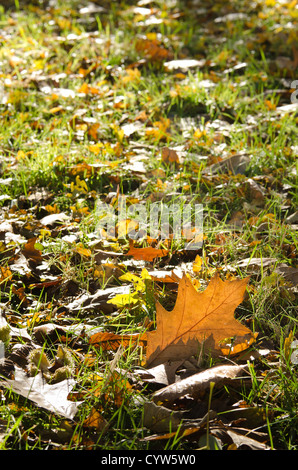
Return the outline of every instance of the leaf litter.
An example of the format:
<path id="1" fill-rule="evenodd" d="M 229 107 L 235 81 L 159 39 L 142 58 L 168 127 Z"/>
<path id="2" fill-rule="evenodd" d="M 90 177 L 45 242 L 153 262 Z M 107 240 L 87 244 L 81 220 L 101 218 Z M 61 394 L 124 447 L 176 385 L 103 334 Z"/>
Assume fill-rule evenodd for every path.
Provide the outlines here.
<path id="1" fill-rule="evenodd" d="M 295 244 L 288 233 L 280 247 L 278 239 L 271 238 L 272 246 L 278 246 L 289 263 L 279 263 L 276 257 L 257 249 L 268 237 L 268 227 L 281 232 L 282 224 L 270 210 L 269 199 L 280 198 L 289 228 L 295 226 L 294 209 L 291 200 L 293 185 L 283 183 L 278 169 L 262 168 L 267 159 L 247 142 L 230 151 L 227 145 L 233 133 L 242 133 L 258 125 L 264 134 L 271 119 L 295 113 L 295 107 L 277 106 L 267 99 L 259 116 L 248 116 L 248 122 L 243 122 L 236 103 L 228 104 L 213 94 L 215 112 L 208 96 L 225 77 L 234 77 L 230 89 L 246 87 L 240 78 L 249 64 L 227 49 L 209 59 L 204 52 L 206 36 L 216 45 L 223 31 L 236 32 L 236 21 L 249 22 L 249 15 L 240 13 L 236 17 L 225 7 L 226 15 L 218 16 L 217 5 L 205 5 L 196 13 L 207 20 L 197 41 L 201 52 L 193 58 L 191 42 L 174 60 L 181 39 L 151 32 L 137 36 L 133 48 L 120 45 L 117 35 L 101 36 L 92 23 L 92 13 L 99 12 L 105 22 L 105 9 L 89 4 L 77 12 L 73 9 L 73 26 L 62 10 L 32 8 L 33 14 L 41 14 L 52 33 L 42 37 L 38 47 L 34 39 L 28 36 L 26 46 L 20 39 L 26 37 L 21 25 L 17 37 L 21 48 L 28 48 L 29 54 L 13 54 L 13 43 L 4 68 L 6 76 L 2 99 L 8 121 L 21 109 L 21 118 L 34 133 L 18 150 L 8 138 L 1 146 L 3 153 L 0 186 L 3 191 L 0 226 L 1 344 L 6 352 L 0 364 L 2 394 L 7 388 L 42 409 L 69 420 L 71 431 L 66 439 L 78 439 L 78 446 L 96 448 L 117 428 L 109 419 L 108 408 L 119 409 L 131 401 L 144 410 L 144 421 L 139 425 L 149 432 L 138 443 L 162 442 L 178 437 L 197 448 L 213 445 L 217 448 L 262 450 L 272 448 L 267 427 L 268 414 L 261 404 L 242 400 L 242 392 L 254 388 L 255 368 L 262 377 L 270 372 L 264 358 L 277 368 L 277 354 L 271 343 L 265 348 L 251 319 L 238 318 L 249 296 L 257 298 L 258 280 L 272 290 L 281 285 L 284 296 L 296 296 Z M 118 237 L 100 237 L 87 226 L 94 226 L 93 211 L 96 199 L 115 203 L 121 190 L 134 202 L 167 201 L 197 187 L 198 179 L 202 190 L 199 199 L 214 209 L 216 224 L 224 223 L 214 238 L 207 230 L 202 249 L 194 252 L 173 247 L 173 240 L 131 239 L 135 226 L 129 218 L 117 230 Z M 14 178 L 7 178 L 17 169 L 35 171 L 36 143 L 40 133 L 60 132 L 66 122 L 72 133 L 72 146 L 50 159 L 50 179 L 36 188 L 23 180 L 24 193 L 13 198 L 6 193 Z M 152 9 L 124 8 L 118 19 L 140 29 L 161 24 L 175 25 L 181 14 L 177 9 L 162 12 L 158 7 Z M 259 21 L 263 13 L 257 1 L 257 16 L 251 16 L 257 31 L 247 49 L 268 47 L 273 58 L 268 67 L 275 71 L 283 61 L 274 51 L 285 53 Z M 170 91 L 166 99 L 156 103 L 142 85 L 147 70 L 162 73 Z M 83 48 L 94 46 L 95 56 L 80 56 L 77 61 L 65 60 L 66 53 L 80 43 Z M 54 43 L 60 43 L 64 61 L 52 64 L 45 59 L 52 53 Z M 2 32 L 11 42 L 19 18 L 14 13 Z M 83 422 L 84 437 L 75 436 L 74 431 L 85 405 L 89 413 Z M 235 232 L 224 221 L 228 204 L 239 210 L 231 214 Z M 107 64 L 111 51 L 124 57 L 122 65 Z M 286 351 L 287 357 L 294 357 L 296 340 L 290 335 Z M 293 62 L 283 60 L 285 77 L 293 78 Z M 236 256 L 227 263 L 225 252 L 229 244 L 235 244 Z M 34 107 L 29 94 L 42 106 L 38 116 L 29 116 Z M 294 18 L 291 5 L 281 5 L 277 9 Z M 283 151 L 292 163 L 293 149 L 289 142 Z M 186 126 L 182 142 L 175 134 L 182 124 Z M 263 169 L 257 176 L 249 174 L 252 164 Z M 244 224 L 249 226 L 253 236 L 242 238 Z M 75 23 L 77 18 L 87 27 L 84 35 Z M 285 93 L 276 92 L 282 99 L 291 92 L 288 84 Z M 136 86 L 143 90 L 136 99 Z M 278 85 L 285 79 L 276 74 Z M 267 10 L 277 2 L 266 2 Z"/>

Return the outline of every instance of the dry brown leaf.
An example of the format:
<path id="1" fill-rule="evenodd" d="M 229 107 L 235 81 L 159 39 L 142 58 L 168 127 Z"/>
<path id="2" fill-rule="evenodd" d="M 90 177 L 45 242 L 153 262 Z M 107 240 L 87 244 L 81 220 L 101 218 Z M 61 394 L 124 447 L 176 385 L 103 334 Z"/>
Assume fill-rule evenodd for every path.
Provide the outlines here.
<path id="1" fill-rule="evenodd" d="M 175 361 L 170 363 L 160 364 L 157 366 L 147 370 L 143 369 L 135 369 L 134 374 L 138 379 L 148 383 L 161 384 L 165 386 L 169 385 L 175 382 L 175 375 L 176 371 L 183 361 Z"/>
<path id="2" fill-rule="evenodd" d="M 267 435 L 264 433 L 259 433 L 245 429 L 239 428 L 231 429 L 227 426 L 221 424 L 217 427 L 213 427 L 211 432 L 213 436 L 215 436 L 228 445 L 227 450 L 275 450 L 265 443 L 267 439 Z M 256 439 L 249 436 L 251 433 Z M 262 443 L 256 438 L 262 440 Z"/>
<path id="3" fill-rule="evenodd" d="M 163 147 L 165 148 L 162 148 L 162 161 L 166 163 L 174 163 L 179 164 L 180 162 L 179 157 L 176 151 L 167 147 Z"/>
<path id="4" fill-rule="evenodd" d="M 213 382 L 216 386 L 225 384 L 238 377 L 243 374 L 247 365 L 226 365 L 216 366 L 198 373 L 167 386 L 159 390 L 153 394 L 153 401 L 156 403 L 166 403 L 168 407 L 178 399 L 186 395 L 196 399 L 205 394 L 210 388 L 210 384 Z"/>
<path id="5" fill-rule="evenodd" d="M 41 251 L 35 248 L 35 245 L 37 241 L 36 237 L 29 239 L 27 243 L 26 243 L 21 251 L 21 252 L 27 259 L 35 262 L 36 263 L 40 263 L 42 260 L 42 255 Z"/>
<path id="6" fill-rule="evenodd" d="M 166 49 L 165 49 L 157 39 L 152 40 L 145 38 L 141 38 L 137 40 L 136 47 L 136 51 L 144 56 L 151 62 L 161 62 L 165 60 L 170 59 L 172 54 Z"/>
<path id="7" fill-rule="evenodd" d="M 243 300 L 248 278 L 229 281 L 222 281 L 217 274 L 211 280 L 205 291 L 199 292 L 195 289 L 190 279 L 184 274 L 179 284 L 175 308 L 170 312 L 165 310 L 159 302 L 157 302 L 156 323 L 158 329 L 147 333 L 147 351 L 146 355 L 147 363 L 151 367 L 170 360 L 185 359 L 198 353 L 201 343 L 206 351 L 220 352 L 224 354 L 234 354 L 246 349 L 255 340 L 255 336 L 250 329 L 244 326 L 234 318 L 234 312 L 236 308 Z M 230 348 L 231 338 L 233 338 L 233 344 Z"/>
<path id="8" fill-rule="evenodd" d="M 180 428 L 184 415 L 183 411 L 172 410 L 163 406 L 158 405 L 152 401 L 144 402 L 144 420 L 143 425 L 147 428 L 156 433 L 167 433 L 176 431 Z"/>
<path id="9" fill-rule="evenodd" d="M 72 389 L 76 384 L 75 380 L 70 378 L 54 384 L 48 384 L 44 379 L 43 373 L 39 373 L 33 377 L 28 377 L 27 373 L 22 369 L 18 367 L 15 367 L 15 376 L 13 380 L 7 379 L 0 382 L 0 385 L 12 390 L 16 393 L 34 402 L 38 406 L 52 412 L 56 413 L 69 419 L 73 419 L 78 410 L 78 406 L 83 402 L 74 402 L 69 400 L 68 397 Z"/>

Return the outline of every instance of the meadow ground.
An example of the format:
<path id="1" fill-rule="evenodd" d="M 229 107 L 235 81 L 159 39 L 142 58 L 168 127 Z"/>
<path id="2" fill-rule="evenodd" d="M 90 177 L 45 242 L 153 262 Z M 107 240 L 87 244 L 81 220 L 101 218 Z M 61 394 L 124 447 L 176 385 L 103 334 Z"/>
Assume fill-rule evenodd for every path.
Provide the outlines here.
<path id="1" fill-rule="evenodd" d="M 114 2 L 58 1 L 17 3 L 0 8 L 0 245 L 1 361 L 0 447 L 4 449 L 191 450 L 200 448 L 297 450 L 297 223 L 297 2 L 274 0 L 201 2 L 197 1 Z M 240 385 L 211 386 L 198 399 L 187 395 L 168 408 L 152 401 L 152 395 L 166 385 L 163 375 L 156 377 L 144 365 L 146 342 L 142 343 L 143 333 L 156 328 L 156 299 L 170 312 L 177 300 L 177 278 L 167 279 L 173 273 L 186 272 L 198 293 L 203 293 L 216 272 L 226 282 L 250 276 L 244 299 L 235 310 L 237 320 L 259 336 L 243 356 L 213 357 L 203 351 L 176 367 L 176 380 L 221 364 L 247 364 L 250 379 Z M 130 236 L 136 227 L 132 214 L 117 223 L 114 238 L 98 232 L 98 202 L 115 205 L 121 194 L 128 205 L 141 204 L 148 215 L 153 203 L 175 204 L 179 207 L 203 205 L 203 243 L 199 250 L 187 250 L 184 238 L 150 239 L 145 224 L 143 237 L 133 241 Z M 147 248 L 146 252 L 130 252 L 131 248 Z M 34 398 L 27 399 L 29 387 L 34 389 Z"/>

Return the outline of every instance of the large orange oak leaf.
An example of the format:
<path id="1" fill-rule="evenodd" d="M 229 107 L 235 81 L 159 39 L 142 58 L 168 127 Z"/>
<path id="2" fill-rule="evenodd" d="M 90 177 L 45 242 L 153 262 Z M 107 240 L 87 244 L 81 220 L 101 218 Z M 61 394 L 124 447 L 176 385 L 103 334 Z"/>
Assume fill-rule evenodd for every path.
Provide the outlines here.
<path id="1" fill-rule="evenodd" d="M 256 334 L 242 324 L 234 318 L 235 309 L 243 300 L 248 278 L 222 281 L 217 273 L 203 292 L 198 292 L 194 287 L 190 279 L 184 274 L 178 286 L 178 293 L 174 309 L 169 312 L 157 301 L 156 308 L 156 330 L 147 333 L 146 365 L 152 367 L 168 361 L 185 359 L 199 352 L 202 346 L 206 352 L 210 351 L 215 354 L 235 354 L 245 349 L 255 341 Z"/>

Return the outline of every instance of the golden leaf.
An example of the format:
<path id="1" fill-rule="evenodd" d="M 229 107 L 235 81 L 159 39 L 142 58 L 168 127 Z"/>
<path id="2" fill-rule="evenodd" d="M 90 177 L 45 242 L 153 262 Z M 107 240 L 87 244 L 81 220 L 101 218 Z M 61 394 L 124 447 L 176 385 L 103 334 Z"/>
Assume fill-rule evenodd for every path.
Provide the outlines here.
<path id="1" fill-rule="evenodd" d="M 107 332 L 99 332 L 90 336 L 89 340 L 89 344 L 95 347 L 101 348 L 103 350 L 108 350 L 117 351 L 120 346 L 127 348 L 131 346 L 135 346 L 139 344 L 144 345 L 145 338 L 143 338 L 138 334 L 118 334 Z"/>
<path id="2" fill-rule="evenodd" d="M 218 274 L 213 277 L 205 291 L 199 292 L 195 289 L 190 279 L 184 274 L 179 284 L 175 308 L 170 312 L 165 310 L 159 302 L 157 302 L 156 323 L 158 329 L 147 333 L 147 349 L 146 356 L 147 364 L 152 367 L 170 360 L 185 359 L 199 352 L 201 346 L 203 345 L 205 351 L 211 350 L 213 353 L 234 354 L 246 349 L 255 340 L 255 336 L 250 329 L 244 326 L 234 318 L 234 312 L 236 308 L 243 300 L 248 278 L 229 281 L 222 281 Z"/>
<path id="3" fill-rule="evenodd" d="M 143 260 L 152 262 L 155 259 L 159 257 L 163 257 L 167 256 L 168 252 L 168 250 L 158 249 L 150 247 L 147 247 L 143 248 L 131 248 L 127 254 L 133 256 L 134 259 L 139 260 Z"/>
<path id="4" fill-rule="evenodd" d="M 126 256 L 132 256 L 136 260 L 142 260 L 151 262 L 155 259 L 159 257 L 164 257 L 168 255 L 170 251 L 163 249 L 159 249 L 151 247 L 137 248 L 134 247 L 132 243 L 130 243 L 130 248 L 128 252 L 127 251 Z"/>

